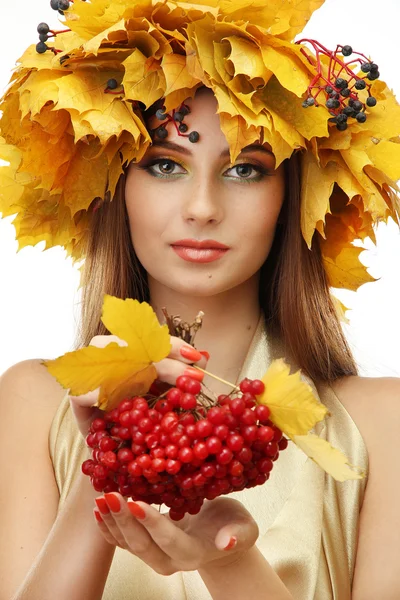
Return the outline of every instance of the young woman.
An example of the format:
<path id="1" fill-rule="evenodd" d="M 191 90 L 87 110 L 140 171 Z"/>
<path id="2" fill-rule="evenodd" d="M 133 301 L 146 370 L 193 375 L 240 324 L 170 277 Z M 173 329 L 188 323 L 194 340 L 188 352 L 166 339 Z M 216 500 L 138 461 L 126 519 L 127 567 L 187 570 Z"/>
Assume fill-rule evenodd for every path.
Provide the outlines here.
<path id="1" fill-rule="evenodd" d="M 70 599 L 203 600 L 283 599 L 304 600 L 397 598 L 400 591 L 398 536 L 400 530 L 398 440 L 400 384 L 396 379 L 360 379 L 331 300 L 323 242 L 315 234 L 310 252 L 300 231 L 301 157 L 297 152 L 277 164 L 278 148 L 260 138 L 243 145 L 234 160 L 218 111 L 218 90 L 202 85 L 185 99 L 187 131 L 198 133 L 195 143 L 170 121 L 167 136 L 155 134 L 137 160 L 125 162 L 113 198 L 92 206 L 86 238 L 81 343 L 104 346 L 113 340 L 99 320 L 104 293 L 149 301 L 162 322 L 162 306 L 190 322 L 201 309 L 206 315 L 196 338 L 196 349 L 173 337 L 171 355 L 155 365 L 159 379 L 171 384 L 194 363 L 235 384 L 245 376 L 262 377 L 274 356 L 284 356 L 295 369 L 300 366 L 331 413 L 317 433 L 345 452 L 350 462 L 368 471 L 368 478 L 338 484 L 291 444 L 278 460 L 269 483 L 206 503 L 199 514 L 175 522 L 142 501 L 129 508 L 120 493 L 99 495 L 79 469 L 89 452 L 83 440 L 96 413 L 96 392 L 70 398 L 38 360 L 17 364 L 3 375 L 0 386 L 1 405 L 0 468 L 6 493 L 2 494 L 0 558 L 5 567 L 0 590 L 0 600 Z M 152 110 L 143 113 L 143 124 L 152 133 L 160 126 L 159 116 Z M 227 390 L 206 376 L 203 381 L 218 394 Z"/>

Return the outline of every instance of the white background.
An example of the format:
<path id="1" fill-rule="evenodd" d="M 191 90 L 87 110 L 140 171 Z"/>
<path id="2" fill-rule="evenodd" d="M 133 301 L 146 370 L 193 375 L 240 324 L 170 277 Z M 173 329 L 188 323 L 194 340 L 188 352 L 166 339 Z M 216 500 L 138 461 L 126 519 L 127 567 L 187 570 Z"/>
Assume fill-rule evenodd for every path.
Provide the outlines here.
<path id="1" fill-rule="evenodd" d="M 79 273 L 59 247 L 42 253 L 43 243 L 18 251 L 11 217 L 0 222 L 0 373 L 14 363 L 29 358 L 54 358 L 72 349 L 79 308 Z M 364 285 L 357 293 L 341 291 L 338 295 L 349 309 L 346 316 L 351 320 L 346 332 L 362 374 L 369 376 L 400 375 L 400 235 L 392 221 L 388 227 L 380 225 L 377 232 L 378 244 L 377 248 L 367 243 L 369 250 L 361 255 L 373 276 L 381 278 L 377 282 Z M 400 22 L 400 0 L 363 0 L 357 3 L 346 0 L 326 0 L 325 5 L 314 14 L 302 37 L 314 38 L 333 49 L 337 43 L 352 45 L 354 49 L 369 56 L 380 65 L 381 78 L 388 82 L 400 99 L 400 72 L 397 40 Z M 36 25 L 43 20 L 56 28 L 57 14 L 49 8 L 49 0 L 22 0 L 11 2 L 0 0 L 0 91 L 4 91 L 16 59 L 21 55 L 26 46 L 37 41 Z"/>

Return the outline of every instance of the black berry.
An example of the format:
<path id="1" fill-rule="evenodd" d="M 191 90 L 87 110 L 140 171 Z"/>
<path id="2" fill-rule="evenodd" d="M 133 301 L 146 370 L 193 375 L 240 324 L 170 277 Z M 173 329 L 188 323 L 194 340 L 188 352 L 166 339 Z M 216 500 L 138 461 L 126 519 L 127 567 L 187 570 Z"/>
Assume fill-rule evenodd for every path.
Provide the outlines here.
<path id="1" fill-rule="evenodd" d="M 50 0 L 50 5 L 53 10 L 59 10 L 59 0 Z"/>
<path id="2" fill-rule="evenodd" d="M 333 92 L 333 88 L 331 86 L 327 85 L 326 87 L 325 85 L 325 91 L 329 94 Z"/>
<path id="3" fill-rule="evenodd" d="M 376 98 L 372 96 L 371 96 L 367 98 L 366 103 L 368 107 L 372 107 L 376 106 L 377 102 Z"/>
<path id="4" fill-rule="evenodd" d="M 329 97 L 334 99 L 338 99 L 340 95 L 339 92 L 333 91 L 329 94 Z"/>
<path id="5" fill-rule="evenodd" d="M 358 90 L 362 90 L 366 88 L 366 84 L 365 80 L 361 79 L 355 83 L 355 88 Z"/>
<path id="6" fill-rule="evenodd" d="M 313 106 L 315 103 L 315 99 L 311 96 L 309 96 L 306 100 L 307 106 Z"/>
<path id="7" fill-rule="evenodd" d="M 351 92 L 352 91 L 348 88 L 344 88 L 346 89 L 341 90 L 340 95 L 347 98 L 348 97 L 350 96 Z"/>
<path id="8" fill-rule="evenodd" d="M 380 76 L 380 72 L 378 71 L 372 71 L 372 70 L 368 73 L 367 78 L 372 81 L 378 79 Z"/>
<path id="9" fill-rule="evenodd" d="M 356 116 L 357 121 L 360 123 L 364 123 L 367 119 L 367 117 L 365 113 L 363 112 L 359 112 Z"/>
<path id="10" fill-rule="evenodd" d="M 118 84 L 117 80 L 112 78 L 107 81 L 107 88 L 113 90 L 117 88 L 118 86 Z"/>
<path id="11" fill-rule="evenodd" d="M 336 128 L 340 131 L 343 131 L 347 129 L 348 128 L 348 124 L 345 122 L 341 122 L 336 124 Z"/>
<path id="12" fill-rule="evenodd" d="M 346 114 L 344 113 L 340 113 L 342 114 L 337 115 L 336 120 L 337 123 L 346 123 L 348 118 Z"/>
<path id="13" fill-rule="evenodd" d="M 40 34 L 45 34 L 49 33 L 50 30 L 48 24 L 43 22 L 37 26 L 37 32 Z"/>
<path id="14" fill-rule="evenodd" d="M 360 101 L 356 100 L 352 103 L 352 107 L 356 112 L 360 112 L 362 110 L 363 106 L 363 105 Z"/>
<path id="15" fill-rule="evenodd" d="M 192 131 L 189 135 L 189 141 L 193 143 L 197 143 L 199 141 L 200 137 L 199 133 L 196 131 Z"/>
<path id="16" fill-rule="evenodd" d="M 46 34 L 40 34 L 39 36 L 39 40 L 42 42 L 46 42 L 48 39 L 48 35 Z"/>
<path id="17" fill-rule="evenodd" d="M 352 54 L 353 50 L 351 46 L 349 45 L 345 45 L 344 47 L 343 45 L 342 52 L 343 56 L 350 56 Z"/>
<path id="18" fill-rule="evenodd" d="M 339 89 L 343 89 L 348 87 L 348 81 L 342 78 L 337 78 L 335 82 L 335 86 Z"/>
<path id="19" fill-rule="evenodd" d="M 178 111 L 180 112 L 185 116 L 190 113 L 190 111 L 189 107 L 185 106 L 181 106 L 180 110 Z"/>
<path id="20" fill-rule="evenodd" d="M 371 65 L 369 66 L 371 66 L 370 70 L 373 71 L 377 71 L 379 70 L 379 66 L 375 63 L 371 63 Z"/>
<path id="21" fill-rule="evenodd" d="M 70 4 L 69 0 L 59 0 L 58 5 L 59 10 L 64 11 L 69 9 Z"/>
<path id="22" fill-rule="evenodd" d="M 340 105 L 340 101 L 336 99 L 335 99 L 332 98 L 328 99 L 326 103 L 326 107 L 329 109 L 335 109 L 339 108 Z"/>
<path id="23" fill-rule="evenodd" d="M 161 121 L 164 121 L 166 119 L 166 115 L 164 111 L 162 109 L 158 109 L 155 114 L 157 119 Z"/>
<path id="24" fill-rule="evenodd" d="M 36 49 L 37 53 L 44 53 L 48 50 L 48 46 L 43 42 L 39 42 L 36 46 Z"/>
<path id="25" fill-rule="evenodd" d="M 181 111 L 176 111 L 173 116 L 174 120 L 177 122 L 182 122 L 184 118 L 184 116 Z"/>
<path id="26" fill-rule="evenodd" d="M 344 114 L 349 117 L 355 117 L 357 113 L 354 110 L 352 106 L 346 106 L 343 110 L 343 114 Z"/>
<path id="27" fill-rule="evenodd" d="M 371 64 L 373 63 L 368 62 L 366 63 L 362 63 L 361 66 L 361 71 L 365 73 L 369 73 L 371 69 Z"/>
<path id="28" fill-rule="evenodd" d="M 168 132 L 166 128 L 163 125 L 156 130 L 157 135 L 160 139 L 164 139 L 168 136 Z"/>
<path id="29" fill-rule="evenodd" d="M 188 129 L 188 126 L 186 124 L 182 123 L 179 126 L 179 131 L 182 133 L 186 133 Z"/>

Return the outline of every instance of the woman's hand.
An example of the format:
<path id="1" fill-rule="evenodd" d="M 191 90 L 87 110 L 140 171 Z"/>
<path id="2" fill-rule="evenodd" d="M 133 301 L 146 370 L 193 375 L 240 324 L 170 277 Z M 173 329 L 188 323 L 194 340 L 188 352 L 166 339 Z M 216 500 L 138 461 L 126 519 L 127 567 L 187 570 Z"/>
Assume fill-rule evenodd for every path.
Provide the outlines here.
<path id="1" fill-rule="evenodd" d="M 176 337 L 171 336 L 171 350 L 168 357 L 155 364 L 159 379 L 174 386 L 177 377 L 183 374 L 190 365 L 194 363 L 202 368 L 206 367 L 207 359 L 207 352 L 203 355 L 181 339 Z M 97 389 L 79 396 L 70 396 L 70 402 L 73 413 L 78 425 L 79 429 L 84 437 L 87 435 L 90 425 L 94 418 L 102 416 L 103 412 L 95 406 L 97 404 L 99 396 L 99 387 Z M 90 345 L 103 348 L 112 342 L 115 342 L 121 346 L 126 346 L 127 343 L 114 335 L 100 335 L 92 338 Z M 197 372 L 201 376 L 201 372 Z"/>
<path id="2" fill-rule="evenodd" d="M 258 526 L 250 514 L 239 501 L 228 498 L 218 498 L 212 501 L 206 501 L 198 515 L 186 515 L 181 521 L 175 522 L 151 506 L 143 502 L 128 502 L 119 494 L 114 492 L 97 498 L 96 503 L 99 510 L 94 511 L 99 528 L 107 542 L 127 550 L 142 560 L 158 573 L 164 575 L 169 575 L 179 571 L 188 571 L 201 569 L 210 563 L 225 565 L 237 560 L 255 544 L 258 536 Z"/>

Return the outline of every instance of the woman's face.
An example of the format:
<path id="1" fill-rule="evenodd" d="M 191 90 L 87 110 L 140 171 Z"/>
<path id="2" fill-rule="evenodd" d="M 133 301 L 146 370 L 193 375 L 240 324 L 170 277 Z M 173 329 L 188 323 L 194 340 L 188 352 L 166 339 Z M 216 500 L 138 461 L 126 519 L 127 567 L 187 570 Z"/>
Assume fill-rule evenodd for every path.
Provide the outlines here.
<path id="1" fill-rule="evenodd" d="M 255 145 L 245 148 L 234 164 L 230 163 L 228 145 L 220 127 L 216 101 L 210 90 L 200 90 L 193 100 L 186 101 L 191 110 L 184 121 L 189 127 L 188 132 L 197 130 L 201 138 L 196 144 L 178 135 L 172 122 L 168 126 L 168 137 L 153 144 L 141 162 L 129 168 L 126 184 L 126 201 L 132 240 L 137 256 L 148 273 L 149 285 L 162 285 L 181 294 L 193 296 L 209 296 L 225 292 L 256 277 L 270 250 L 284 195 L 283 167 L 274 170 L 274 157 L 267 146 Z M 161 123 L 155 119 L 149 124 L 155 128 Z M 195 247 L 202 241 L 202 248 Z"/>

